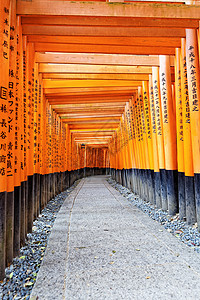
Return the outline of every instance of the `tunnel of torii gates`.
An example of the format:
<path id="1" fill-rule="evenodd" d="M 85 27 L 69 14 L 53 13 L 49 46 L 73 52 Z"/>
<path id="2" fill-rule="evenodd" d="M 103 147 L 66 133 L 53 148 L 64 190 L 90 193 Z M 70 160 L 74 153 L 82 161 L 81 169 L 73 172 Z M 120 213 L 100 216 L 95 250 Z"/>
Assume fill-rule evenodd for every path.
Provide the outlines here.
<path id="1" fill-rule="evenodd" d="M 197 222 L 200 230 L 200 120 L 199 31 L 200 7 L 198 2 L 186 3 L 178 1 L 152 2 L 107 2 L 99 1 L 87 2 L 51 0 L 0 0 L 0 279 L 4 278 L 4 270 L 19 253 L 19 249 L 25 243 L 26 233 L 31 232 L 33 221 L 51 198 L 73 184 L 76 179 L 95 174 L 111 174 L 116 181 L 130 188 L 142 198 L 172 215 L 179 213 L 179 218 L 192 225 Z"/>

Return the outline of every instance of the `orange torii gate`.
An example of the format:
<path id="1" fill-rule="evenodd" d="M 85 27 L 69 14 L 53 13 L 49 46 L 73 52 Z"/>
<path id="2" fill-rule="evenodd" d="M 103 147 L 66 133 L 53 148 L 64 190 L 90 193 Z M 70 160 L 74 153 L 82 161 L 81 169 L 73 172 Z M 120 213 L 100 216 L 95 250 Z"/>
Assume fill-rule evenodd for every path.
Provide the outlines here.
<path id="1" fill-rule="evenodd" d="M 117 181 L 137 192 L 143 198 L 173 215 L 178 212 L 181 219 L 185 218 L 188 224 L 198 223 L 200 229 L 200 154 L 199 141 L 200 137 L 199 94 L 199 32 L 200 6 L 195 2 L 188 5 L 179 1 L 168 1 L 155 3 L 144 1 L 114 3 L 99 1 L 88 2 L 51 0 L 51 6 L 47 0 L 1 0 L 0 11 L 0 160 L 0 279 L 4 278 L 4 269 L 18 253 L 25 240 L 26 234 L 32 230 L 32 222 L 51 198 L 73 183 L 76 179 L 93 174 L 111 173 Z"/>

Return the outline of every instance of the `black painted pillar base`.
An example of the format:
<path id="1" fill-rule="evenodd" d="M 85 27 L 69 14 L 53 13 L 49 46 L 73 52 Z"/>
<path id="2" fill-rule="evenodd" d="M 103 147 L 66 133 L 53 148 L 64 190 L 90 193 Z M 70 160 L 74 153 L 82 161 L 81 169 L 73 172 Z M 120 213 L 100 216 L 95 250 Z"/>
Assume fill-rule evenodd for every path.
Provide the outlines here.
<path id="1" fill-rule="evenodd" d="M 56 173 L 51 173 L 50 176 L 50 195 L 51 195 L 49 200 L 55 197 L 56 195 Z"/>
<path id="2" fill-rule="evenodd" d="M 49 200 L 50 200 L 52 192 L 51 189 L 51 174 L 47 174 L 46 177 L 47 175 L 47 180 L 46 184 L 47 190 L 46 189 L 47 197 L 46 196 L 47 204 Z"/>
<path id="3" fill-rule="evenodd" d="M 136 173 L 136 178 L 137 188 L 136 192 L 140 197 L 141 191 L 140 186 L 141 182 L 140 173 L 140 169 L 135 169 Z"/>
<path id="4" fill-rule="evenodd" d="M 140 169 L 136 169 L 136 173 L 137 185 L 137 189 L 136 193 L 140 196 Z"/>
<path id="5" fill-rule="evenodd" d="M 113 168 L 110 169 L 110 174 L 112 179 L 115 180 L 116 172 L 117 171 Z"/>
<path id="6" fill-rule="evenodd" d="M 21 186 L 18 186 L 14 188 L 14 236 L 13 251 L 13 255 L 14 257 L 18 256 L 20 248 L 20 238 L 21 220 Z"/>
<path id="7" fill-rule="evenodd" d="M 70 181 L 69 175 L 69 171 L 67 171 L 66 174 L 66 184 L 68 189 L 70 186 L 70 184 L 69 179 Z M 82 171 L 83 173 L 83 177 L 84 175 L 84 169 Z"/>
<path id="8" fill-rule="evenodd" d="M 56 172 L 55 171 L 54 176 L 55 190 L 55 195 L 53 196 L 56 196 L 58 192 L 58 173 Z"/>
<path id="9" fill-rule="evenodd" d="M 14 231 L 14 191 L 12 192 L 8 192 L 7 195 L 7 202 L 6 221 L 6 266 L 7 266 L 12 262 L 13 258 L 13 249 Z"/>
<path id="10" fill-rule="evenodd" d="M 70 185 L 71 187 L 74 183 L 74 171 L 71 171 L 70 174 Z M 86 177 L 90 176 L 89 175 L 89 168 L 86 168 Z"/>
<path id="11" fill-rule="evenodd" d="M 38 174 L 35 174 L 33 175 L 34 179 L 34 191 L 33 204 L 34 210 L 33 215 L 33 219 L 34 221 L 37 217 L 38 205 L 38 187 L 39 189 L 38 184 Z"/>
<path id="12" fill-rule="evenodd" d="M 132 189 L 132 169 L 128 169 L 128 185 L 129 189 Z"/>
<path id="13" fill-rule="evenodd" d="M 178 194 L 179 210 L 179 218 L 180 220 L 184 220 L 186 217 L 186 210 L 185 193 L 185 176 L 184 172 L 178 172 Z"/>
<path id="14" fill-rule="evenodd" d="M 130 188 L 133 192 L 134 184 L 134 180 L 133 169 L 131 169 L 129 170 L 130 182 Z"/>
<path id="15" fill-rule="evenodd" d="M 46 206 L 47 200 L 47 174 L 42 175 L 44 176 L 44 190 L 42 187 L 41 193 L 42 195 L 42 189 L 43 191 L 43 196 L 42 197 L 44 201 L 44 208 Z"/>
<path id="16" fill-rule="evenodd" d="M 167 191 L 168 209 L 169 215 L 175 215 L 178 211 L 178 184 L 177 179 L 178 181 L 177 171 L 175 170 L 166 170 L 167 180 Z"/>
<path id="17" fill-rule="evenodd" d="M 133 192 L 134 190 L 134 170 L 132 169 L 130 169 L 130 175 L 129 173 L 130 177 L 130 188 Z"/>
<path id="18" fill-rule="evenodd" d="M 111 171 L 109 167 L 108 169 L 106 166 L 105 171 L 105 175 L 111 175 Z"/>
<path id="19" fill-rule="evenodd" d="M 139 169 L 140 177 L 140 196 L 144 201 L 145 197 L 145 192 L 143 191 L 145 191 L 144 176 L 144 170 L 143 169 Z"/>
<path id="20" fill-rule="evenodd" d="M 155 190 L 155 179 L 154 174 L 155 176 L 154 170 L 151 170 L 152 184 L 152 190 L 153 188 L 152 193 L 153 194 L 152 203 L 154 205 L 156 205 L 156 201 Z"/>
<path id="21" fill-rule="evenodd" d="M 117 170 L 115 168 L 114 173 L 114 179 L 117 183 Z"/>
<path id="22" fill-rule="evenodd" d="M 132 172 L 132 184 L 131 188 L 134 193 L 137 193 L 137 169 L 134 169 L 133 167 Z"/>
<path id="23" fill-rule="evenodd" d="M 35 193 L 34 192 L 34 188 L 35 184 L 34 175 L 30 176 L 28 176 L 28 205 L 27 209 L 28 217 L 28 222 L 27 227 L 28 233 L 31 232 L 32 232 L 32 227 L 34 215 L 34 197 Z"/>
<path id="24" fill-rule="evenodd" d="M 111 169 L 109 170 L 111 178 L 114 179 L 114 169 L 113 168 L 109 168 Z M 107 175 L 108 175 L 108 174 L 107 173 Z"/>
<path id="25" fill-rule="evenodd" d="M 123 171 L 119 169 L 119 182 L 122 186 L 123 185 L 122 182 L 123 184 L 122 172 Z"/>
<path id="26" fill-rule="evenodd" d="M 6 259 L 6 211 L 7 197 L 7 193 L 5 192 L 1 192 L 0 195 L 0 279 L 1 281 L 4 277 L 5 275 L 5 271 L 6 263 L 5 265 Z"/>
<path id="27" fill-rule="evenodd" d="M 136 192 L 139 196 L 140 192 L 140 169 L 135 169 L 135 171 L 136 177 L 135 175 L 136 181 Z"/>
<path id="28" fill-rule="evenodd" d="M 64 173 L 62 172 L 60 172 L 60 192 L 63 192 L 64 188 Z"/>
<path id="29" fill-rule="evenodd" d="M 149 201 L 149 186 L 148 182 L 149 184 L 148 175 L 148 171 L 149 171 L 148 169 L 144 169 L 143 173 L 144 172 L 143 180 L 144 178 L 144 199 L 147 201 Z"/>
<path id="30" fill-rule="evenodd" d="M 81 171 L 81 178 L 85 177 L 84 176 L 84 168 L 82 168 Z"/>
<path id="31" fill-rule="evenodd" d="M 116 169 L 116 182 L 119 183 L 119 171 L 120 170 Z"/>
<path id="32" fill-rule="evenodd" d="M 155 199 L 155 202 L 154 202 L 157 208 L 162 208 L 161 193 L 161 179 L 160 172 L 154 172 L 154 183 L 155 191 L 154 195 Z"/>
<path id="33" fill-rule="evenodd" d="M 72 170 L 70 174 L 71 182 L 70 186 L 74 184 L 75 180 L 75 170 Z M 86 170 L 86 175 L 87 177 L 90 176 L 89 169 L 88 167 Z"/>
<path id="34" fill-rule="evenodd" d="M 122 175 L 122 185 L 126 187 L 127 186 L 126 181 L 126 174 L 125 169 L 122 169 L 121 173 Z"/>
<path id="35" fill-rule="evenodd" d="M 185 176 L 185 192 L 186 210 L 186 221 L 188 225 L 192 225 L 192 224 L 196 223 L 197 219 L 196 218 L 196 211 L 195 196 L 194 181 L 194 177 L 192 176 Z"/>
<path id="36" fill-rule="evenodd" d="M 54 192 L 54 188 L 53 184 L 54 186 L 53 178 L 53 174 L 51 173 L 48 174 L 47 190 L 47 204 L 52 197 L 53 199 Z"/>
<path id="37" fill-rule="evenodd" d="M 123 170 L 123 186 L 127 187 L 127 176 L 126 171 L 128 170 L 124 169 Z"/>
<path id="38" fill-rule="evenodd" d="M 73 171 L 70 171 L 69 174 L 69 188 L 71 186 L 72 180 L 72 176 L 71 172 Z M 86 177 L 86 167 L 84 171 L 85 173 L 84 177 Z"/>
<path id="39" fill-rule="evenodd" d="M 48 176 L 47 179 L 48 177 L 47 184 L 47 204 L 49 200 L 53 197 L 54 189 L 53 175 L 54 174 L 50 173 L 46 176 Z"/>
<path id="40" fill-rule="evenodd" d="M 26 190 L 25 181 L 21 182 L 21 213 L 20 218 L 21 216 L 20 225 L 20 247 L 22 247 L 23 246 L 25 242 L 26 232 L 26 197 Z"/>
<path id="41" fill-rule="evenodd" d="M 105 168 L 100 169 L 102 170 L 102 175 L 107 175 L 107 169 Z"/>
<path id="42" fill-rule="evenodd" d="M 56 173 L 58 172 L 54 173 L 54 177 L 55 187 L 55 193 L 54 198 L 58 193 L 58 173 Z"/>
<path id="43" fill-rule="evenodd" d="M 67 187 L 67 179 L 66 180 L 67 172 L 65 171 L 63 172 L 63 191 L 65 191 Z M 81 173 L 80 173 L 80 177 L 81 177 Z M 80 171 L 81 172 L 81 171 Z"/>
<path id="44" fill-rule="evenodd" d="M 52 197 L 53 199 L 53 194 L 52 190 L 53 184 L 52 185 L 53 179 L 52 172 L 51 174 L 47 174 L 47 204 Z"/>
<path id="45" fill-rule="evenodd" d="M 55 178 L 56 192 L 56 196 L 59 192 L 59 174 L 57 171 L 55 174 Z"/>
<path id="46" fill-rule="evenodd" d="M 166 210 L 170 208 L 168 206 L 167 189 L 167 177 L 166 170 L 164 169 L 160 169 L 160 176 L 161 186 L 160 184 L 161 188 L 161 196 L 162 208 L 164 211 L 168 211 Z"/>
<path id="47" fill-rule="evenodd" d="M 38 174 L 38 183 L 37 198 L 37 217 L 38 217 L 41 211 L 41 196 L 40 192 L 41 186 L 40 188 L 41 184 L 41 174 Z"/>
<path id="48" fill-rule="evenodd" d="M 147 170 L 147 176 L 148 192 L 148 197 L 149 199 L 147 200 L 153 204 L 154 204 L 154 181 L 152 176 L 153 174 L 153 170 Z"/>
<path id="49" fill-rule="evenodd" d="M 51 198 L 55 197 L 56 195 L 56 175 L 57 174 L 53 173 L 51 175 L 52 180 L 51 181 L 51 185 L 53 189 L 53 194 L 52 192 Z"/>
<path id="50" fill-rule="evenodd" d="M 50 199 L 51 198 L 52 198 L 53 191 L 52 182 L 52 174 L 51 173 L 47 174 L 46 175 L 46 196 L 47 204 Z"/>
<path id="51" fill-rule="evenodd" d="M 45 207 L 46 203 L 46 179 L 45 175 L 41 175 L 40 178 L 40 200 L 41 198 L 40 203 L 40 211 Z"/>
<path id="52" fill-rule="evenodd" d="M 63 172 L 62 175 L 62 193 L 65 189 L 65 172 Z M 80 177 L 80 174 L 79 175 Z"/>
<path id="53" fill-rule="evenodd" d="M 123 184 L 123 170 L 119 169 L 119 182 L 122 186 Z"/>
<path id="54" fill-rule="evenodd" d="M 145 171 L 144 169 L 140 169 L 140 192 L 141 190 L 140 195 L 141 193 L 141 197 L 143 200 L 147 200 L 145 198 L 145 178 L 144 174 L 145 176 Z"/>
<path id="55" fill-rule="evenodd" d="M 118 182 L 118 176 L 119 178 L 118 170 L 117 168 L 115 171 L 115 181 Z"/>
<path id="56" fill-rule="evenodd" d="M 140 178 L 140 196 L 144 201 L 145 197 L 145 185 L 144 170 L 142 169 L 139 170 Z"/>
<path id="57" fill-rule="evenodd" d="M 197 224 L 198 226 L 198 231 L 200 231 L 200 174 L 196 174 L 198 173 L 194 174 L 194 179 L 195 195 L 196 211 Z"/>
<path id="58" fill-rule="evenodd" d="M 130 188 L 130 170 L 128 169 L 125 170 L 126 182 L 126 186 L 129 190 Z"/>
<path id="59" fill-rule="evenodd" d="M 28 188 L 29 190 L 28 185 L 28 177 L 27 180 L 25 182 L 25 236 L 27 235 L 28 231 Z"/>
<path id="60" fill-rule="evenodd" d="M 117 171 L 113 168 L 110 169 L 110 174 L 112 179 L 115 180 L 116 172 Z"/>
<path id="61" fill-rule="evenodd" d="M 143 191 L 144 193 L 143 188 L 142 181 L 143 183 L 142 178 L 143 177 L 142 172 L 143 170 L 142 169 L 138 169 L 138 176 L 139 174 L 138 179 L 139 179 L 138 182 L 139 183 L 138 186 L 138 192 L 139 196 L 143 199 L 144 197 L 143 196 Z"/>

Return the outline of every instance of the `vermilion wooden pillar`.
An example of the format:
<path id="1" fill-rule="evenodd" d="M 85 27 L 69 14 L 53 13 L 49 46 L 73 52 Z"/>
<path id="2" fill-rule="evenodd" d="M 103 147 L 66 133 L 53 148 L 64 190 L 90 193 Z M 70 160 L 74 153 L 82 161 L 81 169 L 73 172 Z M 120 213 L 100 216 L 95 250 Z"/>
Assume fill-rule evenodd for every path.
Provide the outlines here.
<path id="1" fill-rule="evenodd" d="M 184 149 L 184 161 L 185 183 L 185 194 L 186 216 L 186 220 L 188 224 L 193 224 L 196 220 L 196 207 L 195 203 L 194 180 L 194 172 L 193 163 L 192 146 L 191 127 L 190 110 L 188 90 L 187 68 L 186 61 L 186 43 L 185 38 L 181 38 L 181 57 L 180 61 L 181 69 L 181 92 L 182 100 L 183 122 L 183 127 Z M 180 218 L 184 217 L 179 212 Z"/>
<path id="2" fill-rule="evenodd" d="M 167 183 L 166 181 L 165 162 L 164 139 L 163 134 L 162 117 L 161 102 L 160 95 L 160 91 L 159 68 L 157 67 L 153 67 L 152 70 L 152 74 L 153 90 L 154 98 L 155 118 L 156 128 L 157 142 L 158 150 L 159 164 L 161 183 L 161 203 L 156 203 L 157 207 L 162 209 L 167 210 L 168 206 L 167 199 L 167 191 L 166 187 Z M 156 199 L 159 200 L 159 198 Z"/>
<path id="3" fill-rule="evenodd" d="M 176 120 L 177 142 L 177 152 L 178 174 L 178 191 L 179 213 L 179 217 L 182 221 L 186 216 L 186 212 L 185 191 L 185 185 L 184 164 L 184 142 L 183 121 L 183 106 L 181 83 L 181 65 L 180 67 L 181 62 L 180 58 L 181 50 L 180 48 L 176 48 L 175 65 L 175 87 L 176 109 Z"/>
<path id="4" fill-rule="evenodd" d="M 35 187 L 34 166 L 34 146 L 33 148 L 34 142 L 34 135 L 33 131 L 34 117 L 34 47 L 33 43 L 28 43 L 27 48 L 27 75 L 28 79 L 27 94 L 28 98 L 27 101 L 28 105 L 27 112 L 27 125 L 28 123 L 27 130 L 27 164 L 28 186 L 28 198 L 27 209 L 28 207 L 27 213 L 28 217 L 27 226 L 28 232 L 32 232 L 32 226 L 34 214 L 34 191 Z"/>
<path id="5" fill-rule="evenodd" d="M 15 258 L 19 254 L 20 246 L 20 239 L 24 240 L 20 238 L 21 232 L 21 211 L 25 211 L 24 210 L 22 199 L 22 191 L 21 184 L 22 180 L 21 175 L 21 169 L 22 153 L 21 146 L 23 145 L 22 140 L 22 119 L 23 121 L 22 114 L 22 92 L 23 88 L 22 83 L 22 46 L 21 19 L 19 16 L 17 20 L 15 17 L 15 41 L 16 63 L 16 94 L 14 112 L 14 138 L 13 142 L 14 146 L 14 236 L 13 253 Z"/>
<path id="6" fill-rule="evenodd" d="M 154 203 L 154 188 L 153 181 L 154 183 L 153 176 L 154 165 L 153 156 L 152 136 L 152 127 L 150 110 L 149 91 L 148 83 L 147 81 L 143 81 L 142 83 L 143 95 L 144 108 L 145 122 L 146 131 L 147 145 L 149 161 L 149 168 L 147 171 L 147 184 L 149 195 L 149 201 L 153 203 Z"/>
<path id="7" fill-rule="evenodd" d="M 7 194 L 6 172 L 7 158 L 6 160 L 7 154 L 6 148 L 7 140 L 7 109 L 8 93 L 9 71 L 9 55 L 10 33 L 10 19 L 9 15 L 10 9 L 10 0 L 2 0 L 0 3 L 0 58 L 1 69 L 0 76 L 0 107 L 1 105 L 0 120 L 1 124 L 4 125 L 1 129 L 0 142 L 1 145 L 0 152 L 1 159 L 0 164 L 0 226 L 0 280 L 2 280 L 5 274 L 5 263 L 6 251 L 5 253 L 6 245 L 6 216 Z"/>
<path id="8" fill-rule="evenodd" d="M 10 57 L 9 64 L 9 74 L 8 97 L 7 107 L 8 117 L 8 122 L 7 127 L 8 131 L 7 136 L 8 137 L 7 144 L 7 216 L 6 225 L 7 229 L 6 234 L 6 261 L 7 265 L 11 263 L 13 258 L 13 253 L 14 231 L 14 163 L 15 149 L 14 145 L 15 129 L 15 124 L 14 120 L 15 116 L 14 109 L 15 109 L 16 93 L 16 48 L 17 45 L 16 40 L 16 1 L 11 0 L 10 11 L 10 49 L 9 53 Z"/>
<path id="9" fill-rule="evenodd" d="M 192 147 L 194 168 L 195 190 L 196 209 L 196 213 L 199 231 L 200 229 L 200 114 L 199 110 L 200 92 L 199 55 L 198 49 L 197 30 L 195 29 L 186 29 L 186 58 L 187 66 L 188 88 L 189 95 L 190 113 L 191 124 L 192 140 Z"/>
<path id="10" fill-rule="evenodd" d="M 161 98 L 162 114 L 163 132 L 164 140 L 165 162 L 165 167 L 167 178 L 167 190 L 168 210 L 170 215 L 173 215 L 178 212 L 177 186 L 176 179 L 177 181 L 177 176 L 176 172 L 177 168 L 177 157 L 176 134 L 176 121 L 175 116 L 173 110 L 173 103 L 171 82 L 170 61 L 170 56 L 161 55 L 159 56 L 160 66 L 160 84 Z"/>
<path id="11" fill-rule="evenodd" d="M 154 172 L 153 177 L 154 175 L 154 204 L 162 202 L 161 201 L 161 193 L 160 189 L 161 183 L 159 164 L 158 148 L 157 141 L 156 121 L 155 110 L 154 100 L 154 96 L 152 80 L 152 75 L 149 75 L 149 97 L 150 101 L 149 106 L 150 104 L 151 122 L 152 144 L 153 156 L 153 160 Z"/>

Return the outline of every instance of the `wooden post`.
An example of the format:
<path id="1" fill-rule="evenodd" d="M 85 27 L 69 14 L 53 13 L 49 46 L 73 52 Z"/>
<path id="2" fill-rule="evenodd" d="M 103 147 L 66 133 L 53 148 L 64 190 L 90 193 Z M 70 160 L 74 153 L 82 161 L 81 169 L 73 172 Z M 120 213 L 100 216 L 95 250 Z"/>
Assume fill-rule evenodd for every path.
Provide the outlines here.
<path id="1" fill-rule="evenodd" d="M 197 217 L 198 228 L 200 231 L 200 146 L 199 148 L 200 142 L 200 117 L 199 112 L 200 90 L 200 85 L 199 62 L 198 48 L 197 35 L 197 29 L 186 29 L 186 58 L 187 68 L 188 90 L 189 94 L 190 114 L 191 125 L 192 139 L 192 150 L 193 156 L 194 176 L 195 195 L 196 209 L 196 217 L 193 209 L 191 206 L 191 211 L 193 213 L 194 223 Z"/>
<path id="2" fill-rule="evenodd" d="M 155 111 L 156 129 L 157 140 L 158 150 L 159 164 L 161 183 L 161 203 L 156 203 L 157 207 L 166 210 L 168 209 L 167 194 L 166 185 L 167 187 L 167 181 L 165 169 L 165 162 L 164 141 L 163 133 L 162 118 L 162 113 L 161 109 L 160 90 L 159 71 L 158 67 L 152 67 L 152 80 L 153 84 L 154 104 Z M 157 199 L 159 200 L 159 196 Z"/>
<path id="3" fill-rule="evenodd" d="M 177 142 L 177 152 L 178 174 L 178 191 L 179 213 L 179 217 L 182 221 L 186 216 L 186 212 L 185 193 L 185 179 L 184 170 L 185 172 L 184 163 L 184 141 L 183 120 L 183 101 L 181 91 L 182 91 L 181 82 L 181 65 L 180 67 L 181 62 L 180 53 L 181 55 L 181 50 L 180 48 L 176 48 L 175 65 L 175 86 L 176 108 L 176 120 Z"/>
<path id="4" fill-rule="evenodd" d="M 27 143 L 28 137 L 27 132 L 28 128 L 28 97 L 27 90 L 28 92 L 27 84 L 28 86 L 27 65 L 27 38 L 25 35 L 22 39 L 23 57 L 23 96 L 22 94 L 23 99 L 22 108 L 23 114 L 22 121 L 23 119 L 22 126 L 22 141 L 21 168 L 22 184 L 23 188 L 22 193 L 22 210 L 24 207 L 21 218 L 21 224 L 25 223 L 24 224 L 24 231 L 25 235 L 28 233 L 28 188 L 27 167 Z M 23 227 L 21 231 L 23 232 Z M 25 240 L 25 236 L 24 237 L 23 239 Z"/>
<path id="5" fill-rule="evenodd" d="M 10 9 L 10 0 L 4 0 L 0 2 L 0 16 L 1 14 L 0 23 L 0 62 L 1 66 L 0 79 L 0 105 L 1 109 L 0 118 L 1 129 L 0 140 L 0 158 L 1 156 L 0 165 L 0 216 L 1 214 L 0 223 L 0 280 L 2 280 L 5 274 L 5 270 L 6 246 L 6 229 L 7 191 L 7 184 L 6 180 L 7 172 L 6 174 L 7 158 L 7 125 L 8 115 L 7 110 L 8 94 L 9 72 L 9 56 L 10 34 L 10 15 L 9 17 Z"/>
<path id="6" fill-rule="evenodd" d="M 28 43 L 27 48 L 27 70 L 28 84 L 27 88 L 28 104 L 28 120 L 27 125 L 28 123 L 27 130 L 27 157 L 28 163 L 27 163 L 28 185 L 28 208 L 27 206 L 28 212 L 27 214 L 28 218 L 28 232 L 32 232 L 32 225 L 34 217 L 34 202 L 35 188 L 34 165 L 34 153 L 33 149 L 34 141 L 34 134 L 33 130 L 34 120 L 34 46 L 32 43 Z"/>
<path id="7" fill-rule="evenodd" d="M 21 218 L 22 208 L 24 213 L 24 207 L 22 201 L 22 192 L 21 183 L 22 179 L 21 174 L 21 165 L 22 155 L 21 146 L 23 145 L 22 140 L 22 97 L 23 84 L 22 79 L 22 45 L 21 18 L 19 17 L 15 21 L 16 25 L 15 32 L 15 38 L 16 42 L 15 42 L 16 62 L 16 71 L 15 75 L 16 81 L 16 92 L 14 114 L 14 138 L 13 142 L 14 146 L 14 187 L 15 185 L 14 192 L 14 242 L 13 249 L 14 257 L 19 255 L 20 245 L 21 247 L 21 241 L 25 239 L 23 236 L 21 240 L 21 224 L 22 216 Z"/>
<path id="8" fill-rule="evenodd" d="M 7 218 L 6 223 L 7 221 L 6 244 L 6 261 L 7 265 L 11 263 L 13 258 L 14 234 L 14 159 L 15 151 L 14 147 L 15 127 L 15 112 L 16 90 L 16 45 L 17 47 L 16 38 L 16 1 L 11 0 L 10 13 L 10 52 L 9 57 L 10 55 L 9 66 L 9 75 L 8 98 L 7 108 L 8 114 L 7 127 L 8 131 L 7 136 L 8 137 L 7 144 L 7 214 Z"/>
<path id="9" fill-rule="evenodd" d="M 143 81 L 142 83 L 143 91 L 144 108 L 145 122 L 146 132 L 147 144 L 148 152 L 149 164 L 149 168 L 147 171 L 147 185 L 149 193 L 149 201 L 152 203 L 154 203 L 154 187 L 152 173 L 154 169 L 153 151 L 152 138 L 152 125 L 151 120 L 149 92 L 148 82 L 147 81 Z"/>
<path id="10" fill-rule="evenodd" d="M 185 38 L 182 38 L 181 41 L 181 85 L 182 102 L 183 112 L 183 124 L 184 146 L 184 160 L 185 182 L 185 192 L 186 220 L 188 224 L 193 224 L 196 220 L 196 212 L 195 210 L 196 206 L 195 202 L 194 179 L 194 173 L 193 162 L 192 147 L 191 126 L 190 109 L 188 89 L 187 71 L 186 56 L 186 42 Z"/>
<path id="11" fill-rule="evenodd" d="M 161 93 L 162 115 L 163 133 L 164 139 L 165 161 L 165 167 L 167 178 L 167 192 L 168 210 L 170 215 L 173 215 L 178 212 L 177 186 L 177 159 L 176 136 L 176 131 L 174 130 L 176 121 L 175 116 L 173 110 L 173 103 L 171 82 L 170 61 L 170 56 L 161 55 L 159 56 L 160 64 L 160 87 Z"/>
<path id="12" fill-rule="evenodd" d="M 154 96 L 152 79 L 152 75 L 149 75 L 149 84 L 150 104 L 150 109 L 152 124 L 151 128 L 152 136 L 153 159 L 154 171 L 153 178 L 154 176 L 154 202 L 152 202 L 156 205 L 160 205 L 161 201 L 161 181 L 159 165 L 159 161 L 158 150 L 157 139 L 156 120 L 155 109 L 154 100 Z"/>

